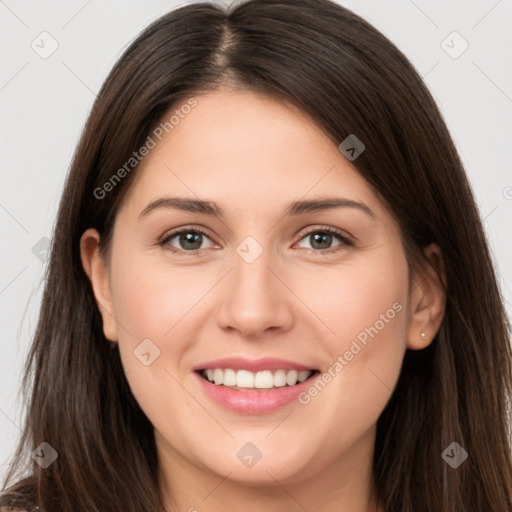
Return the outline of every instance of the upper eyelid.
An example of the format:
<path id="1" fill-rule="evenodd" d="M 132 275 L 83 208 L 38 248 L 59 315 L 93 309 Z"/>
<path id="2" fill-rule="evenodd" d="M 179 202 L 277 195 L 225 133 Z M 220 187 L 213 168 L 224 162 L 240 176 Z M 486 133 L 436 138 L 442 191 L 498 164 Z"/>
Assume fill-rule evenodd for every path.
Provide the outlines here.
<path id="1" fill-rule="evenodd" d="M 356 239 L 346 231 L 340 228 L 336 228 L 328 226 L 321 226 L 317 227 L 313 226 L 314 227 L 303 228 L 306 230 L 301 230 L 297 236 L 300 236 L 300 239 L 313 233 L 325 231 L 326 232 L 350 239 L 352 241 Z"/>

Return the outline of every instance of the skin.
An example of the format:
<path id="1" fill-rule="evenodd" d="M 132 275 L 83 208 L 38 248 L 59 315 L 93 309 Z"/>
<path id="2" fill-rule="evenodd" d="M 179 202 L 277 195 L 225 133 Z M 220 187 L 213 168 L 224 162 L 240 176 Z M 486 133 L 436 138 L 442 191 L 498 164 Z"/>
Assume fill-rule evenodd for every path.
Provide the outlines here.
<path id="1" fill-rule="evenodd" d="M 255 93 L 223 89 L 196 97 L 198 104 L 143 160 L 116 217 L 110 254 L 104 259 L 98 249 L 99 235 L 95 229 L 86 230 L 81 239 L 82 261 L 101 311 L 106 339 L 118 342 L 121 358 L 132 392 L 153 425 L 161 469 L 159 476 L 168 511 L 173 510 L 170 489 L 178 511 L 333 511 L 360 512 L 384 510 L 370 499 L 371 468 L 377 421 L 397 382 L 405 350 L 425 348 L 431 342 L 443 319 L 445 299 L 435 272 L 414 273 L 410 281 L 399 227 L 369 186 L 333 143 L 310 118 L 290 105 Z M 241 354 L 250 360 L 266 356 L 281 357 L 325 372 L 350 348 L 352 341 L 397 302 L 403 307 L 306 406 L 295 401 L 274 412 L 257 415 L 239 414 L 213 402 L 203 391 L 191 369 L 204 361 Z M 225 211 L 224 219 L 162 207 L 139 219 L 141 213 L 152 200 L 171 195 L 213 201 Z M 374 218 L 358 208 L 346 207 L 293 216 L 284 216 L 285 206 L 293 201 L 334 195 L 364 203 L 376 214 Z M 192 251 L 175 236 L 162 247 L 157 241 L 173 229 L 194 225 L 207 231 L 199 250 Z M 327 227 L 337 228 L 356 240 L 351 247 L 335 237 L 319 246 L 310 235 Z M 160 350 L 160 356 L 145 367 L 132 352 L 148 337 Z M 264 251 L 249 265 L 235 250 L 247 236 L 253 237 Z M 257 446 L 263 457 L 250 469 L 240 462 L 236 454 L 247 441 Z M 433 268 L 442 271 L 441 253 L 433 244 L 424 251 Z M 182 255 L 170 253 L 169 247 L 189 253 Z"/>

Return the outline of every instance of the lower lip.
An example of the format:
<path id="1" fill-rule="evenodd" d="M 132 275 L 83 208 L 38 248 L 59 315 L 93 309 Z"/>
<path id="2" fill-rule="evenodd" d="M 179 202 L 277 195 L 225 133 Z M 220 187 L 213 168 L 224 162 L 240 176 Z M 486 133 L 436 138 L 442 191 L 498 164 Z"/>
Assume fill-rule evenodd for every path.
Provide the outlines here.
<path id="1" fill-rule="evenodd" d="M 238 391 L 222 385 L 216 385 L 203 378 L 199 373 L 195 373 L 207 395 L 217 403 L 227 408 L 239 413 L 254 414 L 260 414 L 274 411 L 296 400 L 299 394 L 305 390 L 311 384 L 311 380 L 315 375 L 311 376 L 305 381 L 292 386 L 284 386 L 265 391 Z"/>

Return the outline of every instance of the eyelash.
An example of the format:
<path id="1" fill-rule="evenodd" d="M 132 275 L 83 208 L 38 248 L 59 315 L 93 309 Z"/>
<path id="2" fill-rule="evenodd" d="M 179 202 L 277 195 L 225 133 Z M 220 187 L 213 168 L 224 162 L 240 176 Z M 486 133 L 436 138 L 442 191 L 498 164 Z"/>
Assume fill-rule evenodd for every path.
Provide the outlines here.
<path id="1" fill-rule="evenodd" d="M 337 252 L 344 247 L 352 247 L 356 244 L 343 232 L 334 228 L 328 227 L 323 228 L 317 228 L 303 234 L 299 240 L 300 241 L 308 236 L 317 233 L 327 233 L 336 236 L 342 243 L 333 248 L 321 250 L 319 249 L 304 249 L 309 252 L 324 254 Z M 199 228 L 194 227 L 194 228 L 189 227 L 187 228 L 182 228 L 165 235 L 158 241 L 158 245 L 175 254 L 182 255 L 195 255 L 202 249 L 197 249 L 189 251 L 178 250 L 169 245 L 168 242 L 175 237 L 183 233 L 199 233 L 209 238 L 210 238 L 209 234 L 205 231 Z"/>

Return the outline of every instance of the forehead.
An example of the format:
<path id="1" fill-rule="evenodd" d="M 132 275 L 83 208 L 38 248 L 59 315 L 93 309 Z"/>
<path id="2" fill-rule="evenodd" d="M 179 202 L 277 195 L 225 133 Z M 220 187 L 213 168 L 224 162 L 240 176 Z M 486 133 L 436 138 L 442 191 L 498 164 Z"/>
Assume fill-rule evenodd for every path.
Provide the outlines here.
<path id="1" fill-rule="evenodd" d="M 226 206 L 225 210 L 236 215 L 246 212 L 270 211 L 297 200 L 337 194 L 346 198 L 372 204 L 374 211 L 383 210 L 375 194 L 349 161 L 342 155 L 337 146 L 307 115 L 291 105 L 263 95 L 246 91 L 222 90 L 194 96 L 197 103 L 193 109 L 187 109 L 164 134 L 139 165 L 125 201 L 125 207 L 142 211 L 148 202 L 164 195 L 185 196 L 203 199 L 215 198 L 216 203 Z M 181 107 L 178 103 L 164 117 L 164 122 Z"/>

